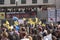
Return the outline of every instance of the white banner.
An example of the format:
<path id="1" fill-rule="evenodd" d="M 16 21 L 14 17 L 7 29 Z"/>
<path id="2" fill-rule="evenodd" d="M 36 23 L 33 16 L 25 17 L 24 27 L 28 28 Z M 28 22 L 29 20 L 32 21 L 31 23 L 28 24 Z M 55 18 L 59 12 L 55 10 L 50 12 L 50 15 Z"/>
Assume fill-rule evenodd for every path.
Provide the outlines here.
<path id="1" fill-rule="evenodd" d="M 60 21 L 60 9 L 57 9 L 57 21 Z"/>
<path id="2" fill-rule="evenodd" d="M 49 9 L 48 10 L 48 22 L 55 22 L 55 9 L 53 8 Z"/>

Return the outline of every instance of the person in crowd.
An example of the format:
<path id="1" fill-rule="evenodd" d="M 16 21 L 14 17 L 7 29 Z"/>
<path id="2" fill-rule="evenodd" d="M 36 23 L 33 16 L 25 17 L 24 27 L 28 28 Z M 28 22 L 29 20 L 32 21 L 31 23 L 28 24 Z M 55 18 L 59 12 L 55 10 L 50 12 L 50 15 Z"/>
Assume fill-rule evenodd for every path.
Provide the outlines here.
<path id="1" fill-rule="evenodd" d="M 32 40 L 32 37 L 27 34 L 27 32 L 23 33 L 22 37 L 23 36 L 24 37 L 20 40 Z"/>
<path id="2" fill-rule="evenodd" d="M 3 31 L 1 40 L 9 40 L 8 35 L 8 33 L 6 32 L 4 32 Z"/>
<path id="3" fill-rule="evenodd" d="M 1 37 L 2 32 L 2 28 L 0 26 L 0 40 L 1 40 L 2 36 Z"/>
<path id="4" fill-rule="evenodd" d="M 36 23 L 34 27 L 32 23 L 32 25 L 25 22 L 24 24 L 18 24 L 19 26 L 14 27 L 14 26 L 13 24 L 13 29 L 7 29 L 6 27 L 2 27 L 2 29 L 0 26 L 0 40 L 60 40 L 59 37 L 60 39 L 60 25 L 56 25 L 58 26 L 51 24 L 43 25 L 42 27 L 42 24 L 40 24 Z M 28 32 L 27 33 L 27 31 L 28 31 Z"/>

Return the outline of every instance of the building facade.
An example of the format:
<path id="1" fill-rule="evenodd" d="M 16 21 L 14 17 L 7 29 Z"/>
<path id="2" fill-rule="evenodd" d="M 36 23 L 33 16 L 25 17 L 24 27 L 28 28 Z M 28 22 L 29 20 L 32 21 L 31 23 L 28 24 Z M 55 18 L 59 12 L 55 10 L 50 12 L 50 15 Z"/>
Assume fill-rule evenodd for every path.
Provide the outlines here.
<path id="1" fill-rule="evenodd" d="M 60 9 L 60 0 L 55 0 L 56 2 L 56 8 L 59 9 Z"/>
<path id="2" fill-rule="evenodd" d="M 55 2 L 55 0 L 17 0 L 19 1 L 13 0 L 0 0 L 0 7 L 6 6 L 10 7 L 11 6 L 16 6 L 16 2 L 17 2 L 17 6 L 25 6 L 38 5 L 53 5 Z"/>
<path id="3" fill-rule="evenodd" d="M 42 20 L 48 20 L 48 11 L 47 10 L 48 8 L 55 8 L 55 5 L 57 5 L 55 4 L 56 3 L 56 0 L 0 0 L 0 12 L 5 12 L 6 18 L 8 17 L 9 18 L 12 17 L 13 15 L 16 16 L 20 18 L 20 17 L 29 17 L 29 16 L 34 17 L 36 16 Z M 26 14 L 25 12 L 26 12 L 26 9 L 29 9 L 30 11 L 34 11 L 28 14 Z M 23 14 L 22 13 L 20 14 L 20 12 L 23 10 L 23 13 L 25 13 L 25 14 Z M 19 12 L 19 14 L 17 14 L 15 15 L 15 13 Z M 18 11 L 17 10 L 18 10 Z M 29 11 L 28 11 L 29 12 Z M 32 13 L 32 14 L 31 13 Z M 32 15 L 32 16 L 31 16 Z"/>

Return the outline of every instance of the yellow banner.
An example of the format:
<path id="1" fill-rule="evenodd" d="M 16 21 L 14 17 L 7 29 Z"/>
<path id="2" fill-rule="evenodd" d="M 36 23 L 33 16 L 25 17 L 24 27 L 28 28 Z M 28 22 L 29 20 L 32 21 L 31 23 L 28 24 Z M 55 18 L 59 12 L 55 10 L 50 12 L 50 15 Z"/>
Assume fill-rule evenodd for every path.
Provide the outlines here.
<path id="1" fill-rule="evenodd" d="M 5 13 L 4 12 L 0 12 L 0 19 L 5 19 Z"/>

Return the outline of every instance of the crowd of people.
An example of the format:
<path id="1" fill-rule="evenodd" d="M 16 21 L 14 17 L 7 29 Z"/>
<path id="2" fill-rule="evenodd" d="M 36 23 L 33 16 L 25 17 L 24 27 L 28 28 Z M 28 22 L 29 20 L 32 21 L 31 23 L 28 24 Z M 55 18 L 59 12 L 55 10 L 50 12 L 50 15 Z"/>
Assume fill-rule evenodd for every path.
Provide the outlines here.
<path id="1" fill-rule="evenodd" d="M 4 11 L 9 12 L 29 12 L 36 11 L 36 8 L 11 8 L 3 9 L 4 8 L 0 9 L 0 12 L 6 12 Z"/>
<path id="2" fill-rule="evenodd" d="M 60 24 L 58 24 L 54 25 L 53 23 L 47 24 L 43 25 L 45 24 L 42 25 L 41 22 L 39 25 L 38 23 L 36 24 L 35 25 L 24 22 L 24 24 L 17 24 L 12 26 L 11 25 L 9 29 L 9 25 L 8 21 L 5 22 L 8 24 L 2 24 L 4 25 L 0 27 L 0 40 L 60 40 Z M 16 21 L 16 23 L 17 23 L 17 22 Z"/>

